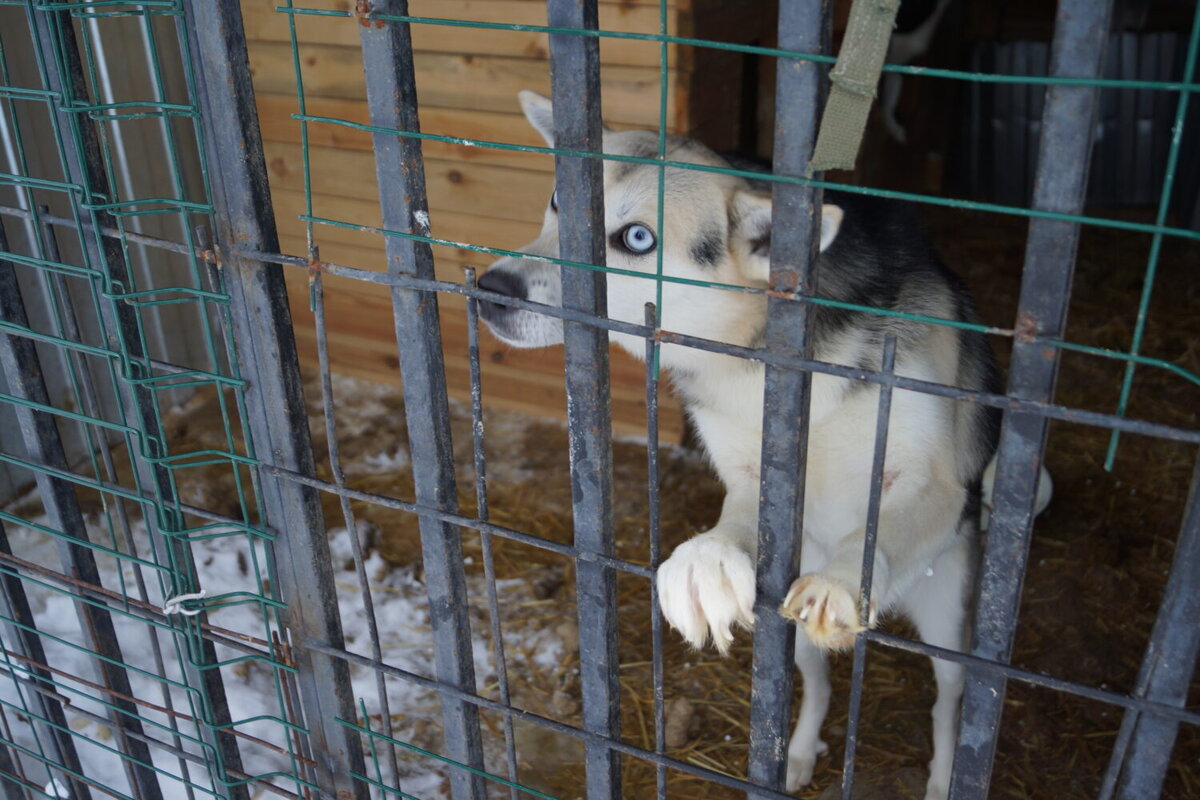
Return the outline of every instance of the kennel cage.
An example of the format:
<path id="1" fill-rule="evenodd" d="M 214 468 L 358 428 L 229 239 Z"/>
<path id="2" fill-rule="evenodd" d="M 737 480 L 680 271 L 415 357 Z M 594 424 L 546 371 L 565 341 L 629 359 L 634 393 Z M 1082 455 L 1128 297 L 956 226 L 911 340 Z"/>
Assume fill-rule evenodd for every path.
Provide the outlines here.
<path id="1" fill-rule="evenodd" d="M 595 3 L 550 2 L 548 25 L 413 16 L 396 0 L 317 8 L 286 2 L 269 11 L 288 24 L 302 180 L 303 255 L 280 250 L 239 3 L 198 0 L 3 0 L 0 59 L 6 163 L 0 269 L 0 358 L 6 380 L 2 459 L 12 500 L 0 513 L 4 692 L 0 704 L 0 780 L 8 797 L 355 796 L 552 797 L 526 780 L 530 755 L 518 729 L 530 725 L 580 743 L 578 795 L 620 797 L 631 763 L 647 764 L 655 796 L 671 795 L 680 777 L 756 797 L 779 797 L 793 689 L 789 629 L 773 612 L 795 574 L 807 388 L 812 372 L 872 382 L 891 391 L 922 391 L 1003 408 L 1006 418 L 971 652 L 947 653 L 884 630 L 861 634 L 853 652 L 852 702 L 858 707 L 868 651 L 898 650 L 963 661 L 969 670 L 952 797 L 987 797 L 1008 685 L 1029 685 L 1110 705 L 1122 718 L 1105 742 L 1112 757 L 1087 794 L 1139 798 L 1159 796 L 1180 724 L 1185 737 L 1200 717 L 1185 704 L 1196 661 L 1200 490 L 1193 475 L 1169 573 L 1137 677 L 1126 692 L 1039 673 L 1010 663 L 1032 527 L 1032 505 L 1049 421 L 1084 425 L 1196 446 L 1195 419 L 1165 423 L 1126 416 L 1133 365 L 1200 380 L 1184 366 L 1139 354 L 1150 292 L 1164 241 L 1196 241 L 1197 233 L 1170 224 L 1169 205 L 1200 43 L 1199 14 L 1179 81 L 1133 81 L 1100 77 L 1110 4 L 1067 0 L 1060 6 L 1048 77 L 889 68 L 908 76 L 1046 87 L 1036 191 L 1030 208 L 907 195 L 902 199 L 1029 220 L 1018 315 L 1010 328 L 978 328 L 1012 342 L 1007 394 L 997 396 L 806 359 L 807 274 L 814 209 L 823 188 L 901 195 L 802 177 L 814 138 L 828 53 L 828 9 L 818 2 L 781 3 L 774 47 L 669 34 L 670 10 L 705 5 L 656 3 L 657 31 L 601 29 Z M 652 308 L 643 326 L 603 318 L 603 238 L 588 220 L 602 218 L 599 148 L 600 42 L 641 40 L 659 51 L 659 156 L 631 160 L 664 168 L 669 48 L 709 48 L 777 60 L 771 312 L 764 346 L 744 349 L 662 330 Z M 747 765 L 742 778 L 709 761 L 676 759 L 666 745 L 664 630 L 651 613 L 650 721 L 632 741 L 623 727 L 618 580 L 635 579 L 650 596 L 660 553 L 656 349 L 670 342 L 766 363 L 759 617 L 753 644 Z M 477 303 L 515 303 L 565 320 L 572 520 L 567 541 L 492 521 L 485 466 Z M 492 257 L 510 250 L 435 236 L 439 213 L 427 205 L 422 148 L 435 145 L 554 155 L 562 216 L 563 308 L 520 303 L 435 274 L 432 247 L 453 247 Z M 421 131 L 411 30 L 425 26 L 547 36 L 559 138 L 556 149 Z M 389 294 L 402 382 L 411 496 L 360 488 L 341 465 L 325 312 L 336 278 L 380 286 Z M 510 541 L 564 558 L 575 568 L 580 710 L 557 716 L 521 709 L 510 694 L 494 551 Z M 1091 122 L 1101 91 L 1134 89 L 1177 97 L 1172 143 L 1154 221 L 1083 216 Z M 1081 226 L 1144 234 L 1153 241 L 1133 339 L 1123 353 L 1065 340 L 1065 318 Z M 645 337 L 649 548 L 644 559 L 620 557 L 614 535 L 612 441 L 607 332 Z M 308 144 L 331 130 L 371 136 L 380 225 L 318 215 L 314 207 Z M 360 36 L 367 116 L 309 114 L 297 28 L 307 18 Z M 465 297 L 474 499 L 461 501 L 437 305 L 430 297 Z M 363 548 L 351 501 L 393 509 L 418 523 L 420 575 L 400 584 Z M 1127 369 L 1117 413 L 1053 402 L 1059 355 L 1067 351 L 1113 359 Z M 311 307 L 326 455 L 318 465 L 305 403 L 284 271 L 301 275 Z M 324 261 L 318 248 L 324 230 L 358 230 L 385 241 L 386 271 Z M 434 655 L 417 668 L 396 653 L 394 633 L 424 612 L 431 631 L 410 634 Z M 843 797 L 852 792 L 862 730 L 853 709 L 845 732 Z M 420 747 L 403 725 L 413 718 L 440 721 L 440 746 Z M 408 586 L 429 592 L 421 613 L 391 600 Z M 198 434 L 194 404 L 204 398 L 217 425 Z M 408 770 L 411 759 L 443 765 L 431 783 Z M 469 569 L 463 538 L 477 536 L 482 576 Z M 483 596 L 487 633 L 466 600 Z M 495 677 L 480 686 L 477 649 Z"/>

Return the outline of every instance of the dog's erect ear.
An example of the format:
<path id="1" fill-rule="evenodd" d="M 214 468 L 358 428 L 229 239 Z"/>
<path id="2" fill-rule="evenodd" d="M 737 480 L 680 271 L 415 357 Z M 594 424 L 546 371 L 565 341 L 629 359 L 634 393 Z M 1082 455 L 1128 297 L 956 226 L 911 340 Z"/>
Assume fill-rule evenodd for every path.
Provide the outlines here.
<path id="1" fill-rule="evenodd" d="M 844 212 L 842 208 L 825 202 L 822 206 L 822 215 L 820 241 L 819 249 L 824 252 L 833 242 L 839 233 L 844 217 Z"/>
<path id="2" fill-rule="evenodd" d="M 526 90 L 519 91 L 518 98 L 524 113 L 530 123 L 542 136 L 550 147 L 554 147 L 554 135 L 553 108 L 551 100 L 531 90 Z"/>
<path id="3" fill-rule="evenodd" d="M 743 190 L 737 192 L 734 198 L 734 218 L 735 234 L 744 241 L 749 254 L 767 259 L 769 253 L 772 203 L 770 194 L 753 191 Z M 838 235 L 844 216 L 843 208 L 825 202 L 822 207 L 822 215 L 819 250 L 824 251 L 831 245 Z"/>

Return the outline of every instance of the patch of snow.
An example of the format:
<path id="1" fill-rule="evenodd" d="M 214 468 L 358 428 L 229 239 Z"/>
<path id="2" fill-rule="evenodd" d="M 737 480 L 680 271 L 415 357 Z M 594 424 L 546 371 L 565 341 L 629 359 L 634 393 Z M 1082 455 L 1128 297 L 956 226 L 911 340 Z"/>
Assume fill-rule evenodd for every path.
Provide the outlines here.
<path id="1" fill-rule="evenodd" d="M 105 717 L 109 713 L 83 681 L 99 682 L 95 660 L 77 646 L 85 643 L 72 597 L 48 583 L 29 579 L 24 583 L 50 664 L 63 672 L 56 677 L 62 694 L 72 699 L 67 712 L 85 775 L 122 793 L 131 791 L 112 728 L 71 712 L 76 708 Z M 158 606 L 186 601 L 189 608 L 206 607 L 210 625 L 268 641 L 276 629 L 272 611 L 256 599 L 268 577 L 268 555 L 262 541 L 226 530 L 227 536 L 189 542 L 203 593 L 175 594 L 155 570 L 146 570 L 148 602 Z M 426 588 L 412 568 L 392 569 L 377 552 L 370 552 L 364 564 L 378 626 L 383 660 L 390 665 L 427 678 L 435 675 Z M 112 616 L 134 695 L 155 706 L 165 706 L 164 687 L 174 708 L 185 711 L 190 708 L 185 657 L 174 636 L 131 616 L 116 613 Z M 287 715 L 277 691 L 274 669 L 220 643 L 216 648 L 230 709 L 235 721 L 265 718 L 237 724 L 237 729 L 287 750 L 287 728 L 278 721 Z M 395 738 L 434 750 L 438 748 L 440 716 L 437 694 L 408 681 L 388 678 L 383 682 Z M 335 584 L 347 650 L 373 657 L 363 592 L 352 564 L 352 540 L 345 528 L 328 532 Z M 562 644 L 550 629 L 506 624 L 504 634 L 510 667 L 521 653 L 531 653 L 534 661 L 522 668 L 551 672 L 562 659 Z M 5 524 L 14 553 L 58 571 L 56 541 L 35 526 L 48 523 L 43 517 L 22 525 Z M 401 750 L 400 779 L 405 792 L 428 800 L 443 798 L 444 768 L 429 759 L 405 758 Z M 19 681 L 0 680 L 0 701 L 8 706 L 7 720 L 16 743 L 38 753 L 38 740 L 27 716 L 12 713 L 11 709 L 34 708 L 30 690 Z M 292 772 L 289 755 L 242 739 L 243 768 L 251 775 Z M 362 699 L 374 730 L 381 733 L 382 702 L 374 669 L 350 665 L 353 696 Z M 180 761 L 161 749 L 150 747 L 166 800 L 181 800 L 187 796 Z M 134 567 L 129 560 L 98 556 L 103 586 L 135 596 Z M 472 646 L 479 687 L 485 686 L 497 674 L 485 625 L 475 625 Z M 31 780 L 43 782 L 50 797 L 68 798 L 69 792 L 40 762 L 26 758 L 21 765 Z M 150 706 L 141 706 L 148 735 L 170 742 L 169 717 Z M 500 599 L 529 596 L 527 581 L 498 581 Z M 180 719 L 179 726 L 186 751 L 199 752 L 200 729 Z M 469 576 L 471 601 L 482 607 L 486 588 L 482 574 Z M 134 522 L 133 537 L 143 558 L 151 552 L 144 523 Z M 188 781 L 207 786 L 208 770 L 187 763 Z M 489 764 L 503 763 L 503 743 L 488 737 Z M 93 542 L 107 541 L 107 529 L 94 521 L 87 531 Z M 12 660 L 4 665 L 21 678 L 33 677 Z M 391 778 L 382 746 L 378 749 L 385 782 Z M 150 644 L 157 638 L 163 662 L 160 670 Z M 372 526 L 363 522 L 357 531 L 363 546 Z M 12 628 L 4 628 L 0 634 L 11 649 Z"/>

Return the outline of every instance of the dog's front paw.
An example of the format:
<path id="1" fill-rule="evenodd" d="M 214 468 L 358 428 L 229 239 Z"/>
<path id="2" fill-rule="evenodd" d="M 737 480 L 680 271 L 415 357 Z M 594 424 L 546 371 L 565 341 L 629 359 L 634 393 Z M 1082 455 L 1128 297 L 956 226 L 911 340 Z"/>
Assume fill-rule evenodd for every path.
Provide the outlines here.
<path id="1" fill-rule="evenodd" d="M 796 622 L 817 647 L 827 650 L 842 650 L 853 646 L 855 635 L 864 630 L 859 621 L 859 610 L 854 587 L 839 580 L 819 574 L 810 574 L 799 577 L 792 585 L 780 609 L 782 615 Z M 874 626 L 876 619 L 876 610 L 873 603 L 869 615 L 868 627 Z"/>
<path id="2" fill-rule="evenodd" d="M 818 757 L 828 752 L 829 747 L 823 740 L 817 739 L 812 747 L 796 747 L 795 741 L 789 749 L 786 778 L 786 791 L 794 793 L 811 783 L 813 773 L 816 761 Z"/>
<path id="3" fill-rule="evenodd" d="M 657 575 L 660 604 L 664 617 L 694 647 L 701 649 L 710 638 L 721 654 L 726 654 L 732 642 L 732 628 L 735 624 L 751 629 L 754 622 L 755 566 L 748 553 L 722 537 L 702 534 L 679 546 L 659 568 Z"/>

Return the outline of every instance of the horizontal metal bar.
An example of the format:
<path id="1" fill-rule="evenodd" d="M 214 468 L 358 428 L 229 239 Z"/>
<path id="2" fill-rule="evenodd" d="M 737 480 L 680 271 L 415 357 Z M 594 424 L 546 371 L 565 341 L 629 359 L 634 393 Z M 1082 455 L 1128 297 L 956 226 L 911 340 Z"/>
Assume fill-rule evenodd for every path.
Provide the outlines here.
<path id="1" fill-rule="evenodd" d="M 408 681 L 424 688 L 450 695 L 461 701 L 511 718 L 515 721 L 531 723 L 555 732 L 573 737 L 592 745 L 606 748 L 728 787 L 743 791 L 756 790 L 764 800 L 795 800 L 792 796 L 776 791 L 760 789 L 750 782 L 670 758 L 626 743 L 617 738 L 610 738 L 483 697 L 391 665 L 374 661 L 368 657 L 347 651 L 329 648 L 315 641 L 304 646 L 367 668 L 381 671 L 390 676 Z"/>
<path id="2" fill-rule="evenodd" d="M 317 489 L 390 508 L 416 514 L 442 522 L 492 535 L 582 561 L 590 561 L 645 578 L 653 578 L 654 571 L 648 567 L 550 540 L 460 514 L 346 487 L 340 487 L 332 483 L 291 471 L 268 465 L 265 470 L 271 474 Z"/>
<path id="3" fill-rule="evenodd" d="M 303 257 L 236 247 L 229 252 L 253 259 L 311 270 L 316 269 L 347 278 L 383 285 L 400 285 L 409 288 L 426 288 L 444 292 L 479 297 L 461 284 L 449 282 L 417 283 L 407 275 L 398 280 L 389 274 Z M 782 297 L 796 301 L 885 316 L 893 316 L 1007 337 L 1019 335 L 1012 329 L 898 312 L 767 289 L 688 280 L 665 276 L 661 280 L 753 294 Z M 1033 340 L 1042 345 L 1168 370 L 1200 386 L 1200 377 L 1170 362 L 1129 353 L 1042 337 Z M 534 256 L 503 249 L 477 246 L 419 235 L 402 234 L 390 230 L 368 226 L 353 226 L 365 231 L 388 235 L 400 235 L 431 243 L 470 248 L 487 254 L 539 259 L 590 269 L 598 269 L 595 265 Z M 114 229 L 103 229 L 103 235 L 126 239 L 140 244 L 191 254 L 193 250 L 185 246 L 143 235 L 125 234 Z M 195 257 L 213 264 L 220 264 L 219 254 L 209 249 L 194 250 Z M 30 219 L 31 212 L 0 205 L 0 213 Z M 613 273 L 626 274 L 644 279 L 656 279 L 645 274 L 609 269 Z M 527 307 L 542 313 L 553 314 L 547 307 L 530 302 Z M 57 217 L 46 217 L 56 224 L 72 224 L 71 220 Z M 151 360 L 154 367 L 168 369 L 173 365 Z M 492 301 L 517 305 L 511 298 L 497 298 Z M 747 176 L 764 177 L 759 173 L 745 172 Z M 214 375 L 213 380 L 234 381 Z M 317 217 L 309 221 L 328 222 Z M 680 167 L 697 166 L 680 163 Z M 647 163 L 659 164 L 646 158 Z M 568 151 L 546 150 L 555 153 Z M 92 229 L 84 223 L 83 229 Z"/>
<path id="4" fill-rule="evenodd" d="M 74 593 L 108 605 L 110 610 L 146 623 L 167 628 L 171 627 L 171 620 L 160 608 L 118 592 L 55 571 L 9 553 L 0 552 L 0 573 L 35 577 L 57 583 L 65 593 Z M 206 622 L 201 626 L 201 634 L 215 643 L 243 653 L 270 661 L 270 643 L 247 634 L 213 625 Z M 288 670 L 293 668 L 272 662 L 273 667 Z"/>
<path id="5" fill-rule="evenodd" d="M 1123 696 L 1114 692 L 1096 689 L 1009 665 L 997 663 L 956 651 L 898 637 L 875 630 L 859 633 L 880 644 L 925 656 L 957 662 L 994 672 L 1025 683 L 1068 693 L 1113 705 L 1151 711 L 1170 718 L 1193 724 L 1200 724 L 1200 712 L 1189 712 L 1161 704 Z M 576 559 L 590 557 L 572 547 L 467 517 L 459 517 L 384 496 L 346 488 L 343 493 L 354 499 L 416 514 L 427 514 L 459 526 L 477 530 Z M 654 569 L 618 558 L 590 556 L 615 569 L 647 579 L 654 579 Z M 338 493 L 340 488 L 333 484 L 283 470 L 271 469 L 282 476 L 328 492 Z"/>

